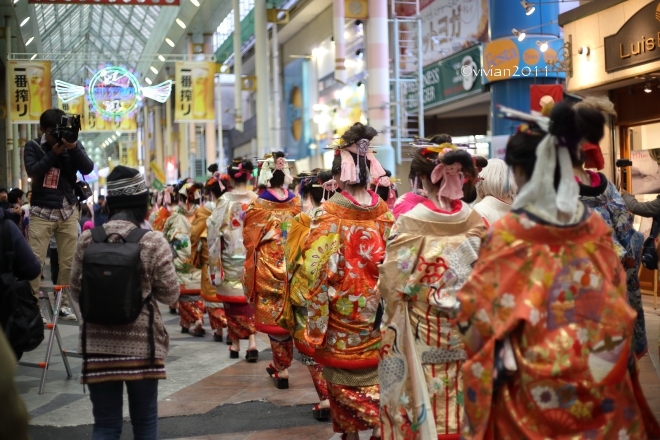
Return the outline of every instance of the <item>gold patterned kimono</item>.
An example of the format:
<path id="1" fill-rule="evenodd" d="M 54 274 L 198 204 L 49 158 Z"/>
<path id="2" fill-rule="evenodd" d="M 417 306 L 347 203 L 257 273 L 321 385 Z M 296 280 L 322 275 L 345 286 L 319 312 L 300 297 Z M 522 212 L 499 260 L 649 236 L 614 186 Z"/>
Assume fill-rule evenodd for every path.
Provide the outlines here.
<path id="1" fill-rule="evenodd" d="M 386 304 L 385 328 L 382 338 L 379 368 L 381 391 L 381 417 L 384 439 L 459 439 L 463 415 L 462 399 L 463 389 L 461 368 L 467 356 L 455 320 L 459 305 L 456 295 L 470 275 L 486 227 L 480 215 L 460 201 L 455 201 L 452 212 L 439 211 L 435 206 L 421 203 L 399 217 L 391 232 L 384 263 L 380 267 L 379 290 Z"/>
<path id="2" fill-rule="evenodd" d="M 284 295 L 287 278 L 286 265 L 283 248 L 292 219 L 300 212 L 301 201 L 298 195 L 286 201 L 278 202 L 267 200 L 262 196 L 251 203 L 246 213 L 243 231 L 243 240 L 246 251 L 244 283 L 245 294 L 255 311 L 256 327 L 258 331 L 272 335 L 288 336 L 289 332 L 278 326 L 277 319 L 282 312 Z"/>
<path id="3" fill-rule="evenodd" d="M 177 207 L 170 215 L 167 219 L 164 225 L 163 232 L 164 236 L 174 250 L 176 256 L 173 260 L 178 280 L 180 284 L 184 284 L 189 289 L 200 289 L 201 285 L 201 270 L 193 264 L 191 241 L 191 221 L 194 217 L 194 210 L 192 214 L 181 207 Z"/>

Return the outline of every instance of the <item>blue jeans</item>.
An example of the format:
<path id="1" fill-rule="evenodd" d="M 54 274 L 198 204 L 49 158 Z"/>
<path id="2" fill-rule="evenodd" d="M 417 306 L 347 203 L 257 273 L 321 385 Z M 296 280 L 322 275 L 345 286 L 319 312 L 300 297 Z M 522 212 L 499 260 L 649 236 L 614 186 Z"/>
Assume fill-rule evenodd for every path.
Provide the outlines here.
<path id="1" fill-rule="evenodd" d="M 111 381 L 95 384 L 89 384 L 90 397 L 93 407 L 94 424 L 92 440 L 118 440 L 121 435 L 123 421 L 122 413 L 124 381 Z M 157 402 L 158 388 L 158 380 L 152 379 L 125 381 L 128 394 L 129 412 L 135 440 L 158 440 L 158 406 Z"/>

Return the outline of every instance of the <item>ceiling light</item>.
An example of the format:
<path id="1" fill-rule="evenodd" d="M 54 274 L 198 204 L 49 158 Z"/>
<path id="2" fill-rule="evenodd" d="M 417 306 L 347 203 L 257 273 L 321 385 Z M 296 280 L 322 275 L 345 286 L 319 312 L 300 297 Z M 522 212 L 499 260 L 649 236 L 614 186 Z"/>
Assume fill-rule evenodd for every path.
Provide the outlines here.
<path id="1" fill-rule="evenodd" d="M 159 54 L 158 57 L 160 61 L 165 62 L 165 57 L 163 57 L 163 56 Z"/>
<path id="2" fill-rule="evenodd" d="M 644 92 L 649 93 L 653 92 L 652 91 L 651 85 L 650 81 L 647 81 L 644 88 Z"/>
<path id="3" fill-rule="evenodd" d="M 535 11 L 535 7 L 529 2 L 525 0 L 522 0 L 521 3 L 522 7 L 525 9 L 526 13 L 526 15 L 530 15 L 534 13 Z"/>
<path id="4" fill-rule="evenodd" d="M 30 61 L 34 60 L 37 56 L 37 54 L 35 54 L 31 57 Z"/>
<path id="5" fill-rule="evenodd" d="M 145 82 L 146 82 L 150 85 L 152 84 L 152 80 L 148 78 L 145 78 Z"/>
<path id="6" fill-rule="evenodd" d="M 546 52 L 547 51 L 549 46 L 548 47 L 548 42 L 543 42 L 537 41 L 536 44 L 540 47 L 540 51 L 542 52 Z"/>
<path id="7" fill-rule="evenodd" d="M 578 54 L 582 55 L 586 55 L 585 56 L 590 54 L 590 48 L 586 46 L 583 46 L 578 49 Z"/>
<path id="8" fill-rule="evenodd" d="M 155 67 L 151 66 L 150 65 L 150 69 L 154 74 L 158 74 L 158 70 Z"/>
<path id="9" fill-rule="evenodd" d="M 186 27 L 185 23 L 181 20 L 178 18 L 177 17 L 176 22 L 182 29 L 185 29 Z"/>
<path id="10" fill-rule="evenodd" d="M 190 0 L 192 4 L 196 6 L 197 7 L 201 6 L 200 5 L 199 1 L 197 0 Z"/>
<path id="11" fill-rule="evenodd" d="M 121 132 L 117 131 L 116 132 L 117 136 L 121 136 Z"/>
<path id="12" fill-rule="evenodd" d="M 169 46 L 174 47 L 175 47 L 175 43 L 171 40 L 172 39 L 166 38 L 165 41 Z"/>
<path id="13" fill-rule="evenodd" d="M 34 39 L 34 37 L 30 37 L 26 43 L 25 45 L 28 46 Z"/>
<path id="14" fill-rule="evenodd" d="M 112 140 L 116 140 L 116 136 L 114 135 L 112 135 Z"/>
<path id="15" fill-rule="evenodd" d="M 518 37 L 518 41 L 522 41 L 521 42 L 525 39 L 526 35 L 527 34 L 523 31 L 519 31 L 513 27 L 512 32 L 513 35 Z"/>
<path id="16" fill-rule="evenodd" d="M 23 20 L 20 25 L 20 27 L 24 26 L 30 19 L 29 15 L 28 17 Z"/>

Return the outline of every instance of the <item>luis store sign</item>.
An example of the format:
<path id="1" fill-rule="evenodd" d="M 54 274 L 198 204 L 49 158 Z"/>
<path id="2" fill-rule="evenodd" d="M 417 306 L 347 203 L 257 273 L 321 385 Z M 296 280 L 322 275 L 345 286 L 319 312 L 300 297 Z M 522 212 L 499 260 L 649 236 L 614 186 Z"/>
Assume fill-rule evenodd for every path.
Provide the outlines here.
<path id="1" fill-rule="evenodd" d="M 478 73 L 481 67 L 481 47 L 477 46 L 447 58 L 424 68 L 423 77 L 423 100 L 425 109 L 436 106 L 447 100 L 471 93 L 480 92 L 482 84 L 480 75 Z M 414 83 L 404 83 L 405 87 L 404 92 L 406 111 L 413 112 L 418 109 L 419 101 L 418 95 L 419 91 L 418 85 Z"/>
<path id="2" fill-rule="evenodd" d="M 605 70 L 609 73 L 654 61 L 660 59 L 660 1 L 653 1 L 641 9 L 628 20 L 616 34 L 604 38 L 605 52 Z"/>

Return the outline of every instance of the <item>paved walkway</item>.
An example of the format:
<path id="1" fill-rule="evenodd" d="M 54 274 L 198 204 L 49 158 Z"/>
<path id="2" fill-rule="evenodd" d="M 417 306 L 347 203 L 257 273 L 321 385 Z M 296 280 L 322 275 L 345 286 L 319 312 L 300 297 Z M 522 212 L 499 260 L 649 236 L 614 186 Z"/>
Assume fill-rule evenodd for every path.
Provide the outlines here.
<path id="1" fill-rule="evenodd" d="M 171 336 L 170 351 L 166 364 L 168 379 L 161 382 L 159 389 L 159 438 L 184 440 L 324 439 L 340 439 L 333 432 L 330 422 L 318 422 L 311 416 L 311 406 L 318 401 L 307 368 L 295 359 L 290 370 L 290 389 L 276 390 L 264 369 L 272 359 L 268 339 L 262 334 L 258 339 L 261 360 L 255 364 L 229 359 L 228 348 L 225 343 L 214 342 L 207 324 L 207 335 L 201 339 L 180 333 L 179 316 L 170 314 L 166 306 L 161 308 L 167 329 Z M 67 380 L 61 358 L 56 350 L 49 371 L 45 395 L 37 395 L 41 369 L 19 366 L 16 379 L 21 394 L 32 416 L 31 431 L 34 439 L 89 439 L 91 435 L 92 414 L 89 400 L 78 381 L 81 360 L 71 359 L 74 378 Z M 644 296 L 646 322 L 650 351 L 640 362 L 642 384 L 651 408 L 660 420 L 660 360 L 658 356 L 658 338 L 660 331 L 660 314 L 652 307 L 652 298 Z M 77 341 L 77 326 L 63 325 L 60 329 L 66 347 L 75 348 Z M 45 345 L 25 355 L 23 360 L 34 362 L 43 361 Z M 132 439 L 131 422 L 125 421 L 122 439 Z M 364 432 L 361 438 L 368 439 L 370 433 Z M 127 421 L 127 402 L 123 409 Z"/>

